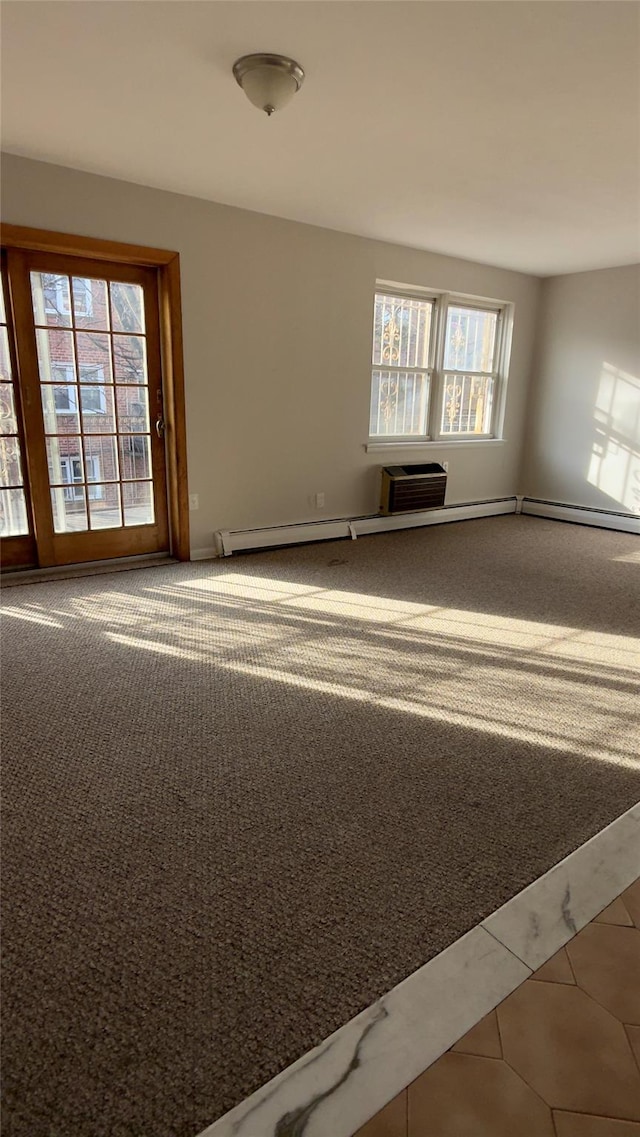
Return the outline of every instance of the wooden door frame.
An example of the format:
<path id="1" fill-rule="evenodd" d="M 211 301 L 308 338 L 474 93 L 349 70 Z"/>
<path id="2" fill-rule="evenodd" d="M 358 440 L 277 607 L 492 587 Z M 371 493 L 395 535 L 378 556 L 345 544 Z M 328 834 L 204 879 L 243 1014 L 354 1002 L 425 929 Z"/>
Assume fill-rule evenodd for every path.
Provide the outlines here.
<path id="1" fill-rule="evenodd" d="M 0 227 L 0 242 L 3 247 L 41 252 L 48 252 L 154 268 L 157 272 L 159 313 L 166 440 L 167 484 L 169 524 L 172 555 L 182 561 L 190 560 L 189 512 L 181 297 L 179 253 L 171 251 L 2 223 Z"/>
<path id="2" fill-rule="evenodd" d="M 0 247 L 0 265 L 2 269 L 2 279 L 0 283 L 3 293 L 6 315 L 6 324 L 8 335 L 8 347 L 11 375 L 11 384 L 17 420 L 17 435 L 20 449 L 22 480 L 28 526 L 28 533 L 20 535 L 0 538 L 0 545 L 2 549 L 0 571 L 31 567 L 37 563 L 37 544 L 35 538 L 35 530 L 30 472 L 26 456 L 25 420 L 22 391 L 18 379 L 15 327 L 8 286 L 7 261 L 7 250 Z"/>

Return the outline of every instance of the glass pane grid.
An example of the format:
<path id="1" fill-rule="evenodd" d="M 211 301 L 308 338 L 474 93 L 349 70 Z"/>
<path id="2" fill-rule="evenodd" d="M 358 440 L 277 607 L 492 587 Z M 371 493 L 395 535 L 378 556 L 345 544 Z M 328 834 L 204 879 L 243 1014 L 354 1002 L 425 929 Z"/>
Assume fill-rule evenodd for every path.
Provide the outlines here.
<path id="1" fill-rule="evenodd" d="M 78 409 L 79 403 L 78 388 L 76 384 L 55 385 L 48 383 L 42 383 L 41 388 L 44 426 L 45 434 L 50 436 L 69 435 L 77 436 L 81 433 Z"/>
<path id="2" fill-rule="evenodd" d="M 138 284 L 121 282 L 109 282 L 109 288 L 111 315 L 111 327 L 114 332 L 135 333 L 145 333 L 143 288 Z"/>
<path id="3" fill-rule="evenodd" d="M 90 328 L 96 331 L 109 331 L 110 325 L 110 317 L 107 293 L 106 281 L 82 277 L 72 277 L 73 312 L 73 323 L 76 328 Z"/>
<path id="4" fill-rule="evenodd" d="M 93 484 L 87 487 L 89 506 L 90 529 L 122 528 L 122 520 L 121 488 L 119 483 L 104 483 L 100 484 Z"/>
<path id="5" fill-rule="evenodd" d="M 412 367 L 423 369 L 428 367 L 433 306 L 433 302 L 378 293 L 375 298 L 373 349 L 373 365 L 392 367 Z"/>
<path id="6" fill-rule="evenodd" d="M 0 434 L 5 435 L 14 436 L 18 436 L 18 428 L 14 395 L 13 386 L 11 382 L 2 382 L 0 385 Z"/>
<path id="7" fill-rule="evenodd" d="M 105 482 L 119 481 L 121 476 L 116 443 L 118 438 L 114 435 L 88 435 L 84 434 L 83 441 L 87 478 L 89 482 Z"/>
<path id="8" fill-rule="evenodd" d="M 106 333 L 87 331 L 75 331 L 75 347 L 80 382 L 99 383 L 111 383 L 113 380 L 110 336 Z"/>
<path id="9" fill-rule="evenodd" d="M 50 488 L 54 527 L 55 533 L 86 531 L 88 527 L 85 487 L 81 485 L 76 487 L 68 487 Z"/>
<path id="10" fill-rule="evenodd" d="M 12 378 L 12 370 L 9 350 L 8 331 L 7 326 L 0 326 L 0 380 L 4 381 L 11 382 Z"/>
<path id="11" fill-rule="evenodd" d="M 152 473 L 151 462 L 151 436 L 147 434 L 137 434 L 135 435 L 120 435 L 119 440 L 121 480 L 126 481 L 132 481 L 150 478 Z"/>
<path id="12" fill-rule="evenodd" d="M 153 524 L 155 518 L 153 484 L 151 480 L 123 483 L 121 487 L 124 510 L 124 523 L 126 527 L 132 526 Z"/>
<path id="13" fill-rule="evenodd" d="M 31 274 L 32 291 L 53 514 L 56 533 L 152 524 L 155 520 L 151 456 L 151 443 L 143 288 L 137 284 L 39 272 Z"/>
<path id="14" fill-rule="evenodd" d="M 127 384 L 143 384 L 147 382 L 146 339 L 141 335 L 120 334 L 112 337 L 115 382 Z"/>
<path id="15" fill-rule="evenodd" d="M 73 331 L 59 328 L 48 329 L 38 328 L 36 332 L 36 337 L 40 382 L 75 382 L 76 376 L 74 342 Z"/>
<path id="16" fill-rule="evenodd" d="M 488 434 L 490 430 L 494 385 L 494 377 L 490 375 L 447 373 L 444 377 L 444 392 L 441 427 L 441 434 Z"/>
<path id="17" fill-rule="evenodd" d="M 498 313 L 490 310 L 468 308 L 458 305 L 450 305 L 447 312 L 444 367 L 446 371 L 452 370 L 465 373 L 474 372 L 488 373 L 493 371 Z"/>
<path id="18" fill-rule="evenodd" d="M 5 435 L 0 438 L 0 486 L 4 488 L 20 488 L 23 484 L 21 450 L 18 435 Z"/>
<path id="19" fill-rule="evenodd" d="M 24 536 L 30 532 L 26 498 L 23 486 L 22 455 L 15 398 L 4 296 L 4 281 L 0 285 L 0 510 L 0 537 L 5 538 Z"/>
<path id="20" fill-rule="evenodd" d="M 33 307 L 33 316 L 36 327 L 71 327 L 71 293 L 69 276 L 65 274 L 32 271 L 30 275 Z"/>
<path id="21" fill-rule="evenodd" d="M 115 389 L 118 420 L 118 434 L 150 433 L 150 425 L 148 391 L 148 386 L 145 384 L 137 387 L 116 385 Z"/>
<path id="22" fill-rule="evenodd" d="M 374 369 L 372 373 L 372 389 L 370 413 L 370 437 L 399 436 L 424 436 L 426 432 L 430 378 L 428 372 L 410 372 L 398 370 Z"/>
<path id="23" fill-rule="evenodd" d="M 29 527 L 25 494 L 22 488 L 0 489 L 0 537 L 4 538 L 18 536 L 23 536 L 29 534 Z"/>

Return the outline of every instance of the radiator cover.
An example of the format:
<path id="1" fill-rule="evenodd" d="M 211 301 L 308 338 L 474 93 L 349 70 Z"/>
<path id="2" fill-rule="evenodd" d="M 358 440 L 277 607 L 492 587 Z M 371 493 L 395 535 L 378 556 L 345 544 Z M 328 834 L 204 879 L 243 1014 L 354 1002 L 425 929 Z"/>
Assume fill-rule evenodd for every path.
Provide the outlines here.
<path id="1" fill-rule="evenodd" d="M 445 500 L 447 473 L 439 463 L 423 463 L 399 466 L 383 467 L 382 472 L 380 513 L 384 515 L 413 512 L 443 507 Z"/>

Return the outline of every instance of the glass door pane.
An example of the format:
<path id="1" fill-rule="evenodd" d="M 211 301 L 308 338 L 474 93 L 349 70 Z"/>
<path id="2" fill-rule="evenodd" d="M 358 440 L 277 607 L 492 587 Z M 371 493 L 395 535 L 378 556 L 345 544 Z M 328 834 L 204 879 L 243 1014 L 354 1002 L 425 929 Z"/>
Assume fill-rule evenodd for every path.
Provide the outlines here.
<path id="1" fill-rule="evenodd" d="M 7 538 L 26 536 L 30 531 L 25 490 L 24 465 L 19 428 L 16 392 L 9 345 L 9 333 L 3 288 L 0 284 L 0 537 Z"/>
<path id="2" fill-rule="evenodd" d="M 30 272 L 30 277 L 54 533 L 63 534 L 155 525 L 147 335 L 144 288 L 137 283 L 39 270 Z"/>

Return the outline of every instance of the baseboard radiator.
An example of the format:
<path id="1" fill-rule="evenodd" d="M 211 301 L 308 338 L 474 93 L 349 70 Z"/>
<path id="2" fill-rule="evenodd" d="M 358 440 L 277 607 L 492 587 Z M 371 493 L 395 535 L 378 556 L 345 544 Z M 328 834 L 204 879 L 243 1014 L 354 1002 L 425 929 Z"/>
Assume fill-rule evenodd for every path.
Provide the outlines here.
<path id="1" fill-rule="evenodd" d="M 388 515 L 376 515 L 345 519 L 302 523 L 285 526 L 236 531 L 217 531 L 215 535 L 216 545 L 207 555 L 229 556 L 234 552 L 344 538 L 355 539 L 360 536 L 405 528 L 418 527 L 516 512 L 517 500 L 515 496 Z M 201 555 L 196 554 L 193 559 L 200 559 Z"/>
<path id="2" fill-rule="evenodd" d="M 518 511 L 525 514 L 580 524 L 595 527 L 605 528 L 640 535 L 640 516 L 623 511 L 607 510 L 545 500 L 525 496 L 520 499 L 521 507 Z"/>
<path id="3" fill-rule="evenodd" d="M 236 531 L 216 531 L 215 546 L 191 551 L 193 560 L 222 556 L 229 556 L 236 552 L 323 541 L 357 537 L 375 533 L 513 513 L 521 513 L 585 525 L 612 529 L 640 535 L 640 517 L 622 512 L 589 509 L 585 507 L 514 495 L 514 496 L 429 509 L 421 511 L 384 514 Z"/>

